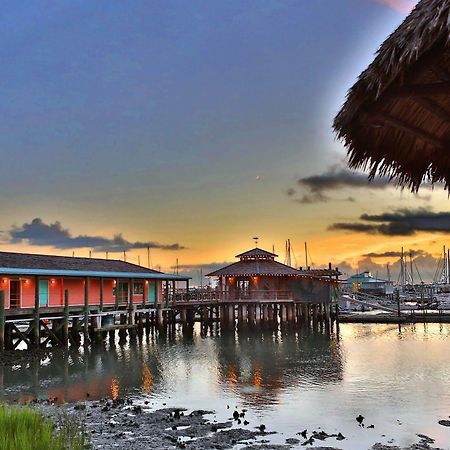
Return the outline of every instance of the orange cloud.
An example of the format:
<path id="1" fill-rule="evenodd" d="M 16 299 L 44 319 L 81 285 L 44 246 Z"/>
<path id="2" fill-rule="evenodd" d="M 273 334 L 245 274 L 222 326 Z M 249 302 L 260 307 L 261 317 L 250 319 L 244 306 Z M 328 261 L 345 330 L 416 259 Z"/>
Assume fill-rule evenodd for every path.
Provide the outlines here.
<path id="1" fill-rule="evenodd" d="M 411 11 L 417 2 L 416 0 L 371 0 L 376 2 L 387 6 L 398 12 L 407 14 Z"/>

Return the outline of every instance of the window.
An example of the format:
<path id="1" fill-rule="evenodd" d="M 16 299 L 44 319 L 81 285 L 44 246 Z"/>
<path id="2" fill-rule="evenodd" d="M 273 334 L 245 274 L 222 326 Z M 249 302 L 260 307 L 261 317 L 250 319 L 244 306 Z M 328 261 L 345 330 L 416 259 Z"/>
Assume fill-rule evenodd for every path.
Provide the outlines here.
<path id="1" fill-rule="evenodd" d="M 136 295 L 143 295 L 144 289 L 144 283 L 142 282 L 134 282 L 133 287 L 133 294 Z"/>

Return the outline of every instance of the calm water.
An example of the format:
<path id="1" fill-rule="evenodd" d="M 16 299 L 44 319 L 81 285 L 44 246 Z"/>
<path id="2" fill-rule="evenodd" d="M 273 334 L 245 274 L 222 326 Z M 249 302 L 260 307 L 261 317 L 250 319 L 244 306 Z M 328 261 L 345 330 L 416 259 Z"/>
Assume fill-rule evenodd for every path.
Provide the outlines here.
<path id="1" fill-rule="evenodd" d="M 55 397 L 69 401 L 84 399 L 88 391 L 91 399 L 129 394 L 150 400 L 157 407 L 163 405 L 216 410 L 217 419 L 228 419 L 234 407 L 248 409 L 247 418 L 253 427 L 263 422 L 269 430 L 280 431 L 270 439 L 278 444 L 304 429 L 312 430 L 320 427 L 329 433 L 340 431 L 349 439 L 341 442 L 330 439 L 325 443 L 345 449 L 362 450 L 377 442 L 387 443 L 392 438 L 397 445 L 408 445 L 414 442 L 416 433 L 424 433 L 435 439 L 437 445 L 450 449 L 450 429 L 438 425 L 437 421 L 450 416 L 450 327 L 437 325 L 398 326 L 345 324 L 340 326 L 339 336 L 308 332 L 258 332 L 220 335 L 214 331 L 203 337 L 197 328 L 189 337 L 178 330 L 174 336 L 159 337 L 151 335 L 140 343 L 107 346 L 94 352 L 55 356 L 50 360 L 24 367 L 3 368 L 0 377 L 3 382 L 2 396 L 8 400 Z M 360 429 L 354 419 L 359 413 L 366 417 L 366 425 L 375 424 L 375 429 Z"/>

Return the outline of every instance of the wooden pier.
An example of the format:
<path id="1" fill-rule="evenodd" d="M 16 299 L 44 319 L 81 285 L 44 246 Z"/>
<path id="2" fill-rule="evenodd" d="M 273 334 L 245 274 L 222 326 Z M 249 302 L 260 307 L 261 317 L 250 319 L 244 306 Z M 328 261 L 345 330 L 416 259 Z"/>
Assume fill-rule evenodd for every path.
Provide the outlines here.
<path id="1" fill-rule="evenodd" d="M 184 329 L 191 327 L 198 321 L 204 330 L 216 323 L 225 329 L 262 327 L 271 328 L 288 326 L 293 327 L 309 327 L 322 331 L 331 332 L 335 323 L 338 319 L 336 306 L 332 303 L 322 304 L 304 303 L 287 298 L 265 299 L 218 299 L 211 295 L 198 299 L 185 296 L 175 296 L 160 304 L 152 305 L 132 304 L 101 306 L 97 305 L 69 306 L 69 292 L 65 291 L 65 307 L 41 307 L 37 301 L 34 308 L 5 309 L 4 291 L 0 291 L 0 351 L 26 347 L 28 349 L 56 346 L 69 346 L 92 345 L 103 342 L 106 338 L 115 339 L 117 333 L 121 340 L 132 339 L 150 332 L 166 333 L 177 324 L 182 324 Z"/>

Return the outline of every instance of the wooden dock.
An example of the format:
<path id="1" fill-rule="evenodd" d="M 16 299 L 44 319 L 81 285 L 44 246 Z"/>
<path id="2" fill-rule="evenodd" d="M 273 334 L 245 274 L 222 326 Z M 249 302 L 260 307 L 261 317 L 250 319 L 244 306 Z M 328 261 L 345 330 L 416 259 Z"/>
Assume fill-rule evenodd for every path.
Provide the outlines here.
<path id="1" fill-rule="evenodd" d="M 199 322 L 203 330 L 215 323 L 226 329 L 242 328 L 291 326 L 296 327 L 311 327 L 320 331 L 331 332 L 338 318 L 336 305 L 331 303 L 308 303 L 295 301 L 291 298 L 282 295 L 278 298 L 243 299 L 195 298 L 182 297 L 172 298 L 170 302 L 151 304 L 132 303 L 103 306 L 97 305 L 69 306 L 68 292 L 66 290 L 64 307 L 40 307 L 37 301 L 35 308 L 17 309 L 5 309 L 4 293 L 0 290 L 0 351 L 16 349 L 25 345 L 28 349 L 52 346 L 72 346 L 89 345 L 102 342 L 107 338 L 114 339 L 117 332 L 121 340 L 133 339 L 151 331 L 165 333 L 179 323 L 188 328 Z"/>

